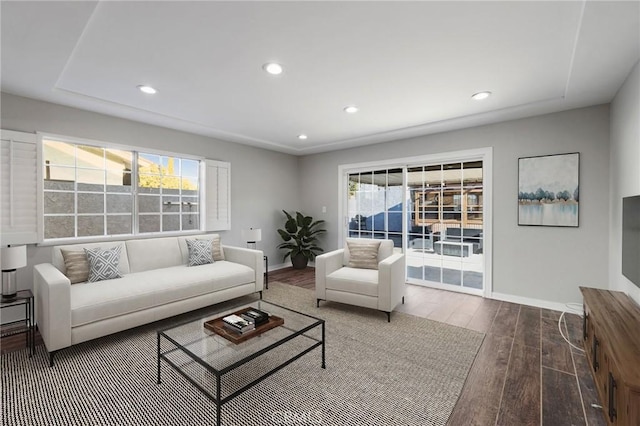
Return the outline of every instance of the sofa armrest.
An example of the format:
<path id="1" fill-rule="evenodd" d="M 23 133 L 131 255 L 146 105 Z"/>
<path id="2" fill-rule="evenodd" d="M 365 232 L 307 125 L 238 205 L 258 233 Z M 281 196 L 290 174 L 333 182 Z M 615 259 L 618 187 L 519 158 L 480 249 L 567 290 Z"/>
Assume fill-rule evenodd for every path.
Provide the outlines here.
<path id="1" fill-rule="evenodd" d="M 319 299 L 326 300 L 326 276 L 343 267 L 343 263 L 344 249 L 338 249 L 315 257 L 315 274 L 316 296 Z"/>
<path id="2" fill-rule="evenodd" d="M 71 345 L 71 321 L 70 280 L 61 272 L 50 263 L 34 265 L 34 294 L 37 326 L 47 350 L 51 352 L 67 347 Z"/>
<path id="3" fill-rule="evenodd" d="M 387 312 L 391 312 L 400 301 L 404 295 L 405 287 L 405 255 L 401 253 L 396 253 L 379 262 L 378 291 L 378 309 Z"/>
<path id="4" fill-rule="evenodd" d="M 262 251 L 232 246 L 223 246 L 225 260 L 236 263 L 248 266 L 255 271 L 255 291 L 262 291 L 264 284 L 264 255 Z"/>

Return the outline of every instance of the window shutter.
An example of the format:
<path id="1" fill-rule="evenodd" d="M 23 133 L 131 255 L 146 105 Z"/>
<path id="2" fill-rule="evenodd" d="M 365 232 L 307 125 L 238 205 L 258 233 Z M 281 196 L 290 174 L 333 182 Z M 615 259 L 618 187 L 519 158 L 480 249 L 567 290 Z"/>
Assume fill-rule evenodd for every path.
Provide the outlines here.
<path id="1" fill-rule="evenodd" d="M 0 189 L 1 204 L 0 217 L 1 245 L 38 243 L 38 191 L 37 135 L 28 133 L 4 130 L 0 130 L 1 143 L 0 148 L 0 176 L 1 180 Z"/>
<path id="2" fill-rule="evenodd" d="M 205 175 L 205 231 L 214 231 L 227 230 L 231 229 L 230 218 L 230 163 L 212 160 L 205 160 L 206 168 Z"/>

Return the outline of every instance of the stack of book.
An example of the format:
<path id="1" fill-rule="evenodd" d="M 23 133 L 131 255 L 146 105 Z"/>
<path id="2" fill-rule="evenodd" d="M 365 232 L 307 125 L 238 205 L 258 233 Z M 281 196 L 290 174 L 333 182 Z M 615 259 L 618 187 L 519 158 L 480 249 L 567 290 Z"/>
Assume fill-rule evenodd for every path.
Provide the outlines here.
<path id="1" fill-rule="evenodd" d="M 257 327 L 269 321 L 269 314 L 263 311 L 252 308 L 249 310 L 223 317 L 223 324 L 226 329 L 242 334 L 253 330 Z"/>
<path id="2" fill-rule="evenodd" d="M 263 311 L 256 309 L 250 309 L 241 315 L 243 318 L 247 318 L 253 321 L 256 327 L 269 321 L 269 314 Z"/>
<path id="3" fill-rule="evenodd" d="M 232 314 L 223 318 L 224 327 L 234 332 L 242 334 L 250 331 L 255 329 L 255 323 L 249 318 L 244 318 L 236 314 Z"/>

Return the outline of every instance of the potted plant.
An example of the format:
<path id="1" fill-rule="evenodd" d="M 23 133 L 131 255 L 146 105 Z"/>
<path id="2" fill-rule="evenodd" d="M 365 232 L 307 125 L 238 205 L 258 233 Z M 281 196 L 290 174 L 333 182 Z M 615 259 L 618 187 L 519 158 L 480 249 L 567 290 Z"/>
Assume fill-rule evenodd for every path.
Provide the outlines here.
<path id="1" fill-rule="evenodd" d="M 317 245 L 318 235 L 326 232 L 326 230 L 321 228 L 325 221 L 323 220 L 314 221 L 311 216 L 306 216 L 299 212 L 295 212 L 295 217 L 287 212 L 283 210 L 287 218 L 284 229 L 277 229 L 284 242 L 277 247 L 280 249 L 286 249 L 287 251 L 283 258 L 283 262 L 290 256 L 294 269 L 303 269 L 307 267 L 309 260 L 313 260 L 315 256 L 323 252 L 323 249 Z"/>

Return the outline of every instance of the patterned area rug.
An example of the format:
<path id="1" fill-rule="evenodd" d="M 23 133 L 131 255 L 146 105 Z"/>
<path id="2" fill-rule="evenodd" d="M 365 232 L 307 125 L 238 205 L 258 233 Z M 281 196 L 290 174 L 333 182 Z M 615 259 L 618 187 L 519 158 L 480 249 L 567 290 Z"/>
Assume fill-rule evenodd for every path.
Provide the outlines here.
<path id="1" fill-rule="evenodd" d="M 273 282 L 264 294 L 266 300 L 326 319 L 327 369 L 320 369 L 319 347 L 223 406 L 221 423 L 226 426 L 270 425 L 444 425 L 452 411 L 483 339 L 483 334 L 401 313 L 392 313 L 392 323 L 387 323 L 385 315 L 377 311 L 333 303 L 322 303 L 319 309 L 315 307 L 315 293 L 309 290 Z M 184 315 L 74 346 L 57 353 L 55 366 L 49 369 L 45 349 L 40 345 L 35 356 L 29 360 L 26 349 L 1 356 L 2 382 L 2 425 L 215 425 L 215 405 L 167 364 L 162 364 L 163 384 L 156 385 L 156 330 L 189 318 Z M 247 302 L 256 298 L 243 298 Z M 244 301 L 236 299 L 234 305 Z"/>

